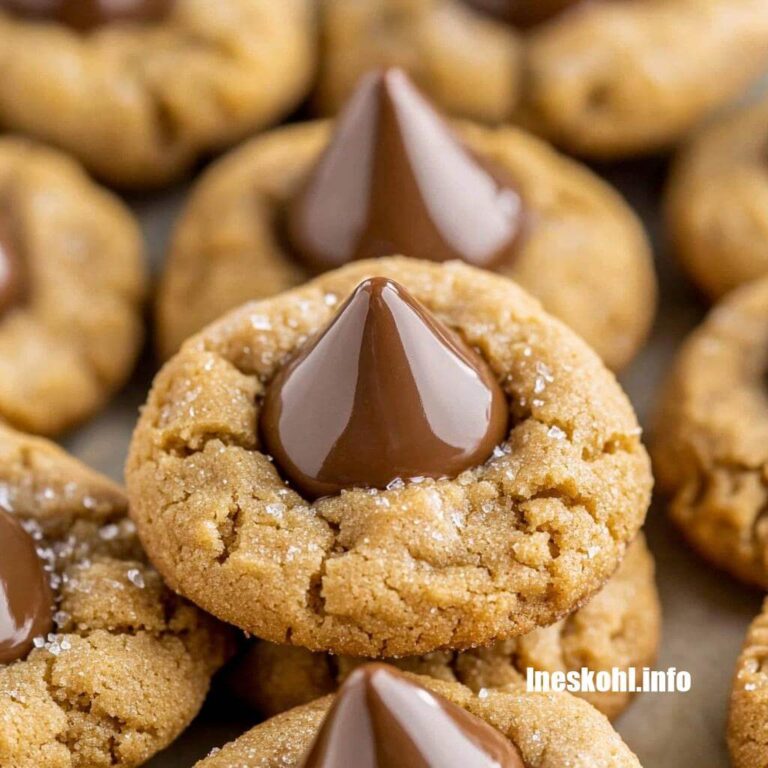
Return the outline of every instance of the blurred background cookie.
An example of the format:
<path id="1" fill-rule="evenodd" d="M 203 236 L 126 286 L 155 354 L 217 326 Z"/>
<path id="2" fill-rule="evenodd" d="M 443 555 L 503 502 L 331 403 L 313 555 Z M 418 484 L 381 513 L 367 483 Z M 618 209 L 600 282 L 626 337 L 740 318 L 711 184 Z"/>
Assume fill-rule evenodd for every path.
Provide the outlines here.
<path id="1" fill-rule="evenodd" d="M 143 340 L 142 306 L 145 290 L 142 234 L 126 205 L 90 180 L 77 163 L 57 151 L 20 139 L 4 137 L 0 139 L 0 418 L 19 428 L 36 433 L 57 434 L 95 413 L 129 377 Z"/>
<path id="2" fill-rule="evenodd" d="M 172 354 L 184 339 L 227 310 L 248 300 L 266 297 L 299 285 L 315 274 L 355 259 L 396 254 L 437 261 L 460 259 L 509 276 L 541 300 L 545 308 L 581 334 L 613 369 L 623 367 L 642 346 L 655 312 L 656 286 L 651 255 L 641 224 L 617 192 L 582 166 L 560 155 L 536 138 L 512 127 L 495 129 L 464 123 L 450 128 L 400 69 L 374 73 L 364 77 L 338 121 L 299 124 L 265 134 L 238 149 L 210 169 L 196 187 L 174 234 L 157 299 L 157 329 L 162 357 Z"/>
<path id="3" fill-rule="evenodd" d="M 181 175 L 199 156 L 228 145 L 256 129 L 278 121 L 302 99 L 310 85 L 315 65 L 314 9 L 309 0 L 129 0 L 119 3 L 56 0 L 42 4 L 33 0 L 1 0 L 0 11 L 0 126 L 48 141 L 76 155 L 92 171 L 113 185 L 141 187 L 161 185 Z"/>
<path id="4" fill-rule="evenodd" d="M 768 273 L 768 98 L 764 97 L 756 103 L 736 111 L 702 130 L 679 153 L 667 191 L 666 216 L 670 240 L 684 267 L 700 289 L 711 299 L 716 299 L 735 287 Z"/>

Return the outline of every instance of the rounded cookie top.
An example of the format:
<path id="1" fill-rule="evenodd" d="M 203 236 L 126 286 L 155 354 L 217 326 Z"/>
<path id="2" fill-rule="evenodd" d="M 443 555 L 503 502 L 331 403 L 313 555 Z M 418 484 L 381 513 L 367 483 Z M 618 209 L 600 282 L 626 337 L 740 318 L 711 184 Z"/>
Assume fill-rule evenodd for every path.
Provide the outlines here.
<path id="1" fill-rule="evenodd" d="M 309 0 L 173 0 L 134 0 L 111 5 L 116 18 L 92 19 L 77 6 L 87 6 L 91 14 L 105 3 L 83 3 L 73 0 L 47 4 L 49 18 L 32 18 L 29 10 L 20 14 L 17 6 L 33 6 L 39 16 L 41 3 L 10 0 L 0 3 L 0 62 L 4 77 L 0 89 L 0 122 L 4 127 L 42 139 L 80 158 L 90 170 L 112 183 L 135 188 L 163 184 L 184 173 L 200 155 L 233 143 L 249 132 L 276 121 L 295 106 L 308 90 L 315 66 L 314 11 Z M 142 6 L 152 7 L 152 12 L 142 12 Z"/>
<path id="2" fill-rule="evenodd" d="M 608 580 L 643 521 L 652 481 L 636 418 L 624 394 L 594 353 L 510 280 L 455 262 L 439 265 L 394 257 L 354 263 L 274 298 L 242 306 L 188 341 L 157 377 L 133 439 L 127 467 L 131 510 L 151 559 L 174 588 L 211 612 L 265 639 L 336 652 L 370 656 L 416 654 L 444 647 L 461 648 L 524 633 L 571 612 Z M 453 478 L 393 483 L 383 491 L 359 488 L 310 502 L 285 483 L 270 456 L 265 455 L 257 426 L 265 389 L 291 355 L 332 320 L 337 308 L 362 281 L 376 275 L 398 281 L 429 311 L 478 353 L 504 390 L 512 422 L 508 437 L 486 462 Z"/>
<path id="3" fill-rule="evenodd" d="M 768 587 L 768 522 L 765 513 L 768 496 L 768 418 L 766 374 L 768 370 L 768 280 L 762 279 L 734 291 L 721 301 L 685 343 L 670 375 L 656 416 L 653 444 L 656 474 L 661 488 L 671 496 L 670 513 L 691 543 L 715 565 L 750 583 Z"/>
<path id="4" fill-rule="evenodd" d="M 429 697 L 439 697 L 489 725 L 513 745 L 524 768 L 561 768 L 566 765 L 575 768 L 639 768 L 640 763 L 603 716 L 587 703 L 567 694 L 543 694 L 527 693 L 522 685 L 514 685 L 503 691 L 488 691 L 479 696 L 461 684 L 405 673 L 405 679 L 428 690 Z M 304 759 L 332 706 L 334 697 L 328 696 L 284 713 L 268 720 L 198 763 L 195 768 L 294 768 L 305 765 Z M 439 723 L 433 722 L 432 734 Z"/>
<path id="5" fill-rule="evenodd" d="M 618 193 L 585 168 L 528 134 L 512 127 L 494 129 L 462 123 L 456 127 L 462 141 L 478 158 L 493 165 L 511 179 L 522 200 L 524 227 L 511 257 L 494 266 L 495 270 L 512 278 L 542 301 L 546 309 L 577 331 L 612 368 L 620 368 L 630 360 L 644 341 L 655 312 L 656 286 L 650 250 L 640 223 Z M 212 167 L 198 184 L 175 231 L 158 296 L 157 318 L 160 353 L 168 358 L 187 337 L 223 313 L 248 300 L 267 297 L 304 283 L 311 276 L 285 237 L 285 212 L 330 143 L 335 124 L 310 123 L 277 130 L 252 140 Z M 457 220 L 472 231 L 468 201 Z"/>
<path id="6" fill-rule="evenodd" d="M 728 731 L 728 744 L 734 768 L 758 768 L 765 765 L 768 754 L 768 658 L 765 651 L 768 646 L 768 600 L 763 605 L 760 613 L 750 625 L 736 666 L 730 700 Z"/>
<path id="7" fill-rule="evenodd" d="M 737 111 L 701 130 L 680 153 L 675 163 L 666 198 L 666 219 L 676 253 L 693 280 L 711 298 L 716 299 L 736 287 L 768 273 L 768 111 L 768 97 Z"/>
<path id="8" fill-rule="evenodd" d="M 658 648 L 661 620 L 659 598 L 655 583 L 653 558 L 641 534 L 630 546 L 619 569 L 590 601 L 567 618 L 547 627 L 538 628 L 524 636 L 501 641 L 488 647 L 462 651 L 436 651 L 426 655 L 392 660 L 392 664 L 406 671 L 464 684 L 476 693 L 523 682 L 528 668 L 551 671 L 580 670 L 583 666 L 593 670 L 641 668 L 652 663 Z M 333 692 L 349 673 L 365 660 L 355 657 L 313 653 L 301 648 L 256 641 L 232 668 L 231 685 L 236 696 L 264 715 L 271 716 Z M 582 694 L 585 699 L 610 718 L 616 717 L 629 705 L 631 694 L 613 691 Z"/>
<path id="9" fill-rule="evenodd" d="M 30 650 L 13 646 L 13 627 L 4 613 L 0 628 L 0 764 L 22 768 L 88 768 L 105 765 L 128 768 L 142 764 L 179 735 L 201 707 L 212 675 L 224 660 L 227 640 L 219 626 L 165 588 L 159 576 L 148 564 L 127 514 L 127 502 L 121 489 L 47 442 L 0 428 L 0 516 L 6 533 L 9 519 L 36 548 L 53 599 L 44 635 L 33 638 Z M 22 609 L 7 561 L 0 566 L 0 590 Z"/>
<path id="10" fill-rule="evenodd" d="M 0 418 L 18 428 L 37 433 L 56 434 L 88 417 L 128 378 L 140 348 L 143 333 L 141 307 L 145 286 L 141 233 L 129 210 L 116 198 L 93 183 L 74 162 L 55 151 L 18 138 L 0 138 L 0 359 Z"/>

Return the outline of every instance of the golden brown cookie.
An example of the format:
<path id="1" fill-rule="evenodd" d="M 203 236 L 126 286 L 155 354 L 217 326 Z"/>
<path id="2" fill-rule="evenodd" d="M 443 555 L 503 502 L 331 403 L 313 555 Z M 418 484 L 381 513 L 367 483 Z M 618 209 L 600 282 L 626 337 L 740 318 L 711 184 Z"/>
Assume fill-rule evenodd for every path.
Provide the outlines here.
<path id="1" fill-rule="evenodd" d="M 216 623 L 166 589 L 143 555 L 127 512 L 127 502 L 121 489 L 47 442 L 0 427 L 0 528 L 3 538 L 3 556 L 0 560 L 0 595 L 4 609 L 0 616 L 0 765 L 16 768 L 127 768 L 140 765 L 171 742 L 186 727 L 202 705 L 212 675 L 225 659 L 226 636 Z M 29 631 L 24 617 L 37 617 L 36 630 Z M 45 590 L 39 586 L 39 573 L 45 577 Z"/>
<path id="2" fill-rule="evenodd" d="M 728 730 L 728 742 L 733 768 L 760 768 L 765 765 L 768 758 L 768 667 L 766 653 L 768 645 L 768 602 L 765 602 L 760 613 L 750 625 L 741 654 L 737 662 L 731 695 Z"/>
<path id="3" fill-rule="evenodd" d="M 650 665 L 656 657 L 660 635 L 661 611 L 654 576 L 654 561 L 641 535 L 628 549 L 624 560 L 617 571 L 595 597 L 566 619 L 544 628 L 539 628 L 522 637 L 501 641 L 493 646 L 460 652 L 438 651 L 419 657 L 408 657 L 390 662 L 406 671 L 464 684 L 475 692 L 523 682 L 528 668 L 551 671 L 629 669 Z M 302 648 L 256 641 L 232 669 L 231 684 L 238 697 L 266 716 L 272 716 L 333 692 L 348 674 L 365 660 L 359 658 L 312 653 Z M 631 694 L 614 691 L 582 694 L 584 698 L 609 718 L 617 717 L 630 703 Z"/>
<path id="4" fill-rule="evenodd" d="M 711 111 L 738 96 L 768 65 L 768 2 L 762 0 L 604 0 L 600 2 L 510 2 L 486 0 L 325 0 L 321 7 L 322 49 L 318 101 L 323 112 L 336 112 L 362 73 L 377 66 L 394 65 L 405 67 L 434 99 L 454 115 L 495 123 L 516 119 L 571 151 L 602 159 L 655 150 L 676 143 Z M 525 13 L 542 9 L 541 19 L 525 18 Z M 492 7 L 499 8 L 498 17 L 482 9 Z"/>
<path id="5" fill-rule="evenodd" d="M 56 434 L 94 414 L 129 377 L 143 338 L 142 305 L 145 283 L 141 233 L 132 215 L 118 199 L 94 184 L 74 162 L 57 152 L 21 139 L 0 137 L 0 367 L 0 418 L 18 428 L 42 434 Z"/>
<path id="6" fill-rule="evenodd" d="M 586 601 L 611 575 L 643 522 L 652 480 L 634 412 L 612 375 L 581 340 L 508 279 L 456 262 L 440 265 L 401 258 L 362 261 L 328 273 L 298 289 L 239 308 L 188 341 L 158 375 L 134 436 L 126 470 L 132 513 L 151 558 L 172 587 L 220 617 L 264 639 L 354 655 L 404 655 L 484 644 L 554 622 Z M 439 471 L 403 483 L 398 476 L 383 491 L 348 483 L 344 492 L 311 501 L 282 479 L 289 466 L 276 467 L 263 444 L 262 400 L 298 355 L 313 353 L 321 337 L 306 340 L 323 329 L 330 344 L 312 359 L 325 369 L 297 386 L 296 394 L 308 385 L 309 393 L 285 419 L 312 453 L 318 444 L 337 437 L 321 425 L 374 402 L 369 444 L 344 445 L 349 463 L 361 456 L 390 456 L 385 434 L 407 429 L 401 402 L 382 402 L 374 385 L 352 405 L 343 402 L 356 391 L 350 370 L 358 341 L 328 337 L 331 328 L 356 335 L 356 316 L 372 276 L 397 281 L 454 342 L 472 349 L 472 364 L 489 369 L 503 391 L 510 418 L 508 437 L 483 464 L 441 480 Z M 442 357 L 439 377 L 414 369 L 398 375 L 410 409 L 412 374 L 422 383 L 421 395 L 462 429 L 480 429 L 462 372 Z M 416 359 L 426 347 L 432 362 L 445 352 L 415 319 L 413 341 L 402 339 Z M 390 360 L 375 354 L 360 376 L 389 384 Z M 326 377 L 338 375 L 336 405 Z M 359 348 L 378 350 L 378 338 Z M 415 307 L 397 305 L 412 319 Z"/>
<path id="7" fill-rule="evenodd" d="M 414 753 L 404 748 L 400 731 L 392 732 L 392 724 L 415 732 L 417 746 L 425 747 L 432 760 L 413 764 L 451 766 L 478 765 L 517 768 L 639 768 L 640 763 L 603 716 L 587 703 L 567 694 L 528 694 L 522 686 L 511 686 L 503 691 L 487 691 L 480 696 L 459 683 L 440 681 L 428 677 L 406 674 L 401 679 L 426 689 L 415 703 L 407 699 L 401 683 L 397 688 L 380 683 L 373 695 L 379 694 L 375 707 L 368 698 L 376 746 L 391 758 L 385 765 L 408 765 L 407 756 Z M 352 696 L 356 691 L 353 687 L 348 693 L 346 708 L 333 708 L 334 697 L 329 696 L 291 710 L 268 720 L 198 763 L 196 768 L 294 768 L 298 766 L 316 767 L 324 747 L 323 740 L 313 742 L 321 728 L 338 736 L 333 742 L 337 755 L 352 744 L 354 755 L 371 747 L 366 728 L 353 726 L 366 723 L 365 704 L 361 707 Z M 475 723 L 472 732 L 477 744 L 481 735 L 488 741 L 500 735 L 515 753 L 499 757 L 500 747 L 496 745 L 497 760 L 462 761 L 455 750 L 463 746 L 444 719 L 424 712 L 424 699 L 442 709 L 461 707 L 460 714 L 450 710 L 455 722 L 468 717 Z M 429 734 L 430 739 L 418 740 L 418 733 Z M 441 745 L 450 745 L 450 750 L 441 753 Z M 492 727 L 491 734 L 485 733 L 485 725 Z"/>
<path id="8" fill-rule="evenodd" d="M 91 9 L 111 7 L 108 3 L 79 3 L 90 17 L 69 8 L 79 4 L 73 0 L 51 3 L 49 16 L 35 19 L 32 0 L 3 0 L 0 5 L 0 125 L 48 141 L 79 157 L 88 168 L 111 183 L 136 187 L 163 184 L 183 173 L 199 155 L 231 144 L 254 130 L 275 122 L 294 107 L 308 89 L 314 70 L 314 11 L 308 0 L 180 0 L 161 2 L 161 12 L 131 18 L 131 9 L 148 5 L 147 0 L 130 0 L 102 18 Z M 113 18 L 123 12 L 128 18 Z"/>
<path id="9" fill-rule="evenodd" d="M 736 287 L 768 273 L 768 97 L 733 113 L 701 131 L 680 153 L 676 161 L 667 193 L 666 218 L 672 244 L 683 265 L 697 285 L 712 299 L 716 299 Z"/>
<path id="10" fill-rule="evenodd" d="M 613 369 L 625 365 L 642 345 L 654 315 L 656 286 L 649 246 L 637 218 L 617 193 L 585 168 L 560 155 L 530 135 L 513 128 L 492 129 L 462 123 L 458 133 L 480 162 L 494 166 L 496 183 L 506 183 L 522 201 L 521 226 L 508 256 L 485 266 L 513 278 L 542 301 L 544 307 L 580 333 Z M 197 186 L 175 232 L 160 289 L 157 310 L 160 354 L 165 358 L 177 350 L 183 340 L 222 313 L 248 300 L 267 297 L 305 282 L 317 265 L 304 263 L 285 231 L 285 218 L 320 160 L 336 145 L 329 145 L 334 129 L 347 148 L 355 146 L 349 136 L 362 134 L 360 110 L 353 105 L 342 125 L 311 123 L 283 128 L 253 140 L 214 166 Z M 420 235 L 415 202 L 409 209 L 407 164 L 390 142 L 380 149 L 383 166 L 376 179 L 375 189 L 394 189 L 394 201 L 380 217 L 391 217 L 392 206 L 410 219 L 410 230 L 387 246 L 372 246 L 375 255 L 398 253 L 436 260 L 464 255 L 461 251 L 441 255 L 439 235 Z M 397 71 L 382 75 L 382 111 L 394 109 L 411 121 L 412 136 L 425 138 L 409 159 L 413 164 L 444 169 L 452 167 L 447 156 L 460 151 L 441 131 L 441 119 L 424 107 L 412 110 L 413 95 L 404 83 L 396 84 Z M 495 223 L 472 219 L 481 194 L 467 195 L 467 199 L 454 201 L 456 212 L 445 215 L 467 232 L 484 232 Z M 454 178 L 439 179 L 432 210 L 447 208 L 444 190 L 466 186 Z M 344 192 L 339 181 L 335 191 L 321 194 L 326 201 Z M 339 201 L 335 206 L 353 219 L 349 203 Z M 423 162 L 421 157 L 435 147 L 435 157 Z M 335 218 L 330 213 L 316 217 L 322 221 Z M 353 159 L 352 166 L 365 166 Z"/>
<path id="11" fill-rule="evenodd" d="M 750 583 L 768 588 L 768 519 L 765 515 L 768 501 L 768 410 L 766 403 L 768 360 L 768 280 L 762 279 L 739 288 L 723 299 L 685 343 L 669 377 L 655 422 L 654 455 L 656 474 L 660 487 L 671 496 L 670 514 L 694 547 L 717 566 Z"/>

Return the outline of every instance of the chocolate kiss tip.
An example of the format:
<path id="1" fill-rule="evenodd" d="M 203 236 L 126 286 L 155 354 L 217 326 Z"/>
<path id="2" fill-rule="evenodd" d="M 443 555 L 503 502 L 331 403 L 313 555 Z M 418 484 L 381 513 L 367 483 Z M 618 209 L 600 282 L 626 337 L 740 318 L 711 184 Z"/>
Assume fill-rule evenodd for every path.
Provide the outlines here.
<path id="1" fill-rule="evenodd" d="M 517 748 L 498 731 L 479 718 L 419 685 L 392 667 L 382 664 L 368 664 L 353 671 L 339 691 L 313 743 L 301 764 L 301 768 L 347 768 L 354 765 L 369 768 L 525 768 Z"/>
<path id="2" fill-rule="evenodd" d="M 332 495 L 349 488 L 385 488 L 396 479 L 452 477 L 483 463 L 506 437 L 509 413 L 505 395 L 485 361 L 396 282 L 376 276 L 359 284 L 329 325 L 280 370 L 267 390 L 260 417 L 261 434 L 266 448 L 285 477 L 309 498 Z"/>
<path id="3" fill-rule="evenodd" d="M 333 137 L 307 180 L 288 208 L 287 231 L 296 256 L 312 271 L 321 272 L 355 260 L 395 254 L 439 262 L 458 259 L 487 268 L 513 259 L 522 225 L 522 202 L 514 183 L 503 170 L 469 150 L 401 69 L 391 68 L 364 75 L 337 121 Z"/>
<path id="4" fill-rule="evenodd" d="M 25 284 L 24 266 L 11 236 L 10 226 L 0 218 L 0 316 L 21 302 L 24 298 Z"/>
<path id="5" fill-rule="evenodd" d="M 38 556 L 34 541 L 14 517 L 0 509 L 0 540 L 2 544 L 2 556 L 0 560 L 0 611 L 0 665 L 11 663 L 25 657 L 32 647 L 34 638 L 48 633 L 52 627 L 53 598 L 46 573 Z"/>

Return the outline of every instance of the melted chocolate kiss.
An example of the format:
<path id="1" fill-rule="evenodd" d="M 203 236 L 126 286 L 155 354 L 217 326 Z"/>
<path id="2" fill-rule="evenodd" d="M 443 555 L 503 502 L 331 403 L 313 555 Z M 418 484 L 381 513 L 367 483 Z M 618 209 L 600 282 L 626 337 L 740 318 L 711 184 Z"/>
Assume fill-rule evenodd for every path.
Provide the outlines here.
<path id="1" fill-rule="evenodd" d="M 267 390 L 261 414 L 261 433 L 267 449 L 289 481 L 311 498 L 335 494 L 345 488 L 362 487 L 384 488 L 396 478 L 455 476 L 467 468 L 481 465 L 506 437 L 509 415 L 505 396 L 485 362 L 396 282 L 375 277 L 360 284 L 328 327 L 281 369 Z"/>
<path id="2" fill-rule="evenodd" d="M 9 227 L 0 218 L 0 316 L 23 300 L 25 291 L 25 284 L 24 267 L 17 248 L 14 247 Z"/>
<path id="3" fill-rule="evenodd" d="M 353 671 L 339 692 L 300 768 L 468 768 L 525 768 L 522 759 L 514 745 L 499 732 L 479 718 L 411 681 L 393 668 L 382 664 L 370 664 Z"/>
<path id="4" fill-rule="evenodd" d="M 391 69 L 365 75 L 337 122 L 334 136 L 307 182 L 288 210 L 288 234 L 297 255 L 312 271 L 327 271 L 353 260 L 396 254 L 440 262 L 457 259 L 487 268 L 512 257 L 521 226 L 522 207 L 520 196 L 504 173 L 470 152 L 401 70 Z"/>
<path id="5" fill-rule="evenodd" d="M 61 22 L 81 31 L 87 31 L 106 24 L 125 21 L 140 22 L 149 22 L 161 20 L 172 7 L 174 0 L 0 0 L 0 7 L 29 18 Z"/>
<path id="6" fill-rule="evenodd" d="M 52 627 L 53 597 L 46 573 L 36 551 L 35 543 L 14 517 L 0 509 L 0 665 L 22 659 L 32 648 L 34 638 L 49 633 Z"/>
<path id="7" fill-rule="evenodd" d="M 586 0 L 464 0 L 470 5 L 505 22 L 518 27 L 527 28 L 546 21 L 570 7 L 581 3 Z"/>

